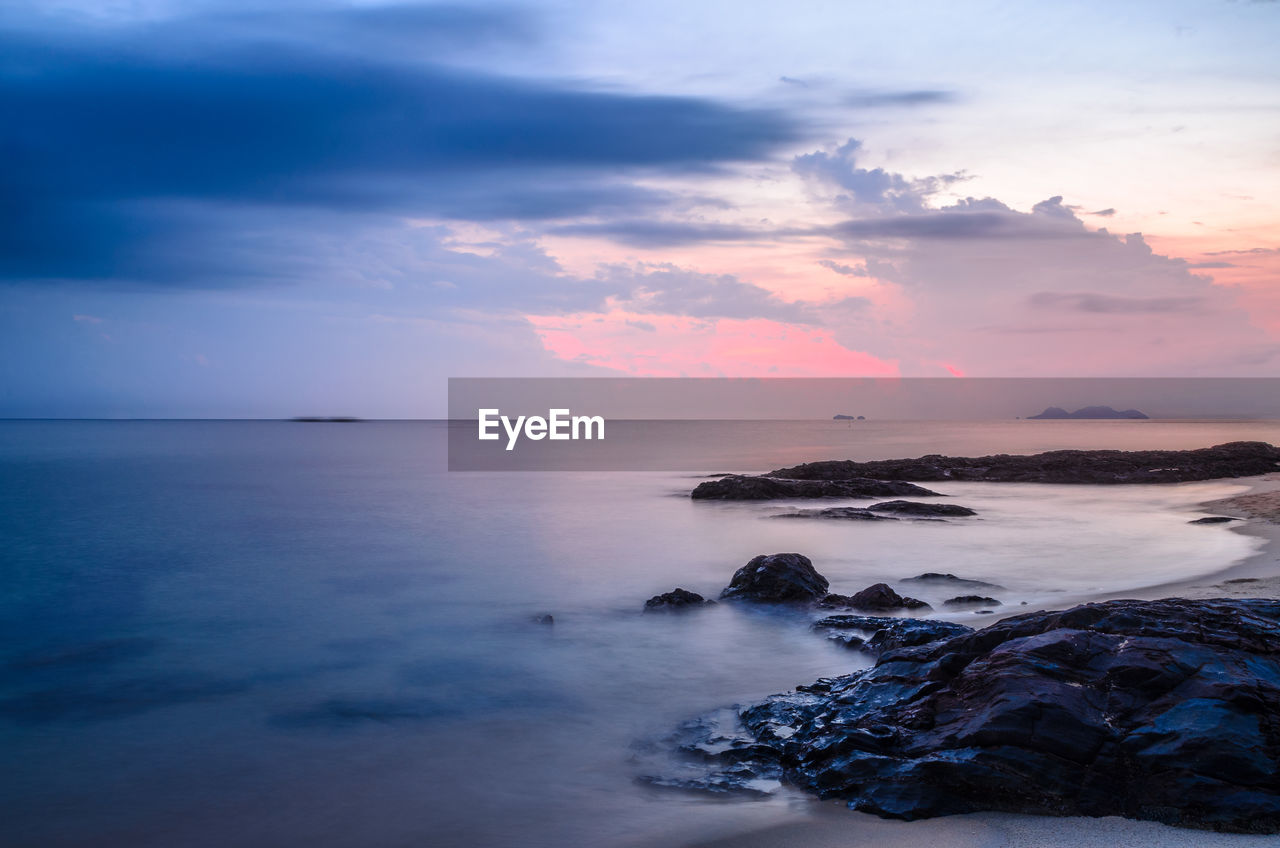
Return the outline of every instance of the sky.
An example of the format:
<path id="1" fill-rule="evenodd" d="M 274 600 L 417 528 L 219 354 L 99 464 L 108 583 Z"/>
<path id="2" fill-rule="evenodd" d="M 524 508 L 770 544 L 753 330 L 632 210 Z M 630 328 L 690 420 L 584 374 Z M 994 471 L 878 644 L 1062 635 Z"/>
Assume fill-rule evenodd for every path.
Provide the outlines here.
<path id="1" fill-rule="evenodd" d="M 600 376 L 723 377 L 1280 377 L 1280 2 L 730 2 L 274 3 L 42 0 L 0 10 L 0 417 L 440 417 L 449 377 Z"/>

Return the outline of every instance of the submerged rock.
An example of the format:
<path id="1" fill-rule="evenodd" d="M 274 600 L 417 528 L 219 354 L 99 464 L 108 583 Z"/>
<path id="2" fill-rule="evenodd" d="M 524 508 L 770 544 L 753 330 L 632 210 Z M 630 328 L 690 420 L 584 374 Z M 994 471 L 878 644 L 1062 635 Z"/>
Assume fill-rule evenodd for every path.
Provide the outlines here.
<path id="1" fill-rule="evenodd" d="M 872 669 L 838 678 L 828 678 L 738 711 L 733 769 L 775 774 L 823 798 L 845 798 L 851 808 L 893 818 L 910 819 L 990 810 L 1054 815 L 1123 816 L 1183 826 L 1246 833 L 1280 834 L 1280 600 L 1113 601 L 1061 611 L 1024 614 L 949 639 L 883 652 Z M 710 772 L 725 761 L 709 754 Z"/>
<path id="2" fill-rule="evenodd" d="M 765 476 L 730 475 L 719 479 L 701 482 L 691 493 L 692 499 L 739 500 L 762 500 L 792 498 L 873 498 L 909 495 L 916 496 L 934 496 L 938 494 L 922 487 L 901 481 L 885 481 L 863 478 L 854 478 L 838 480 L 802 480 Z"/>
<path id="3" fill-rule="evenodd" d="M 1188 524 L 1219 524 L 1242 520 L 1234 517 L 1220 516 L 1209 516 L 1189 521 Z"/>
<path id="4" fill-rule="evenodd" d="M 895 500 L 872 505 L 866 509 L 875 512 L 887 512 L 897 514 L 913 516 L 949 517 L 978 515 L 976 511 L 970 508 L 958 505 L 948 504 L 924 503 L 900 500 Z"/>
<path id="5" fill-rule="evenodd" d="M 970 588 L 977 589 L 981 588 L 1000 589 L 1005 587 L 984 581 L 957 577 L 955 574 L 946 573 L 926 572 L 915 577 L 905 578 L 900 581 L 906 583 L 919 583 L 931 586 L 944 586 L 958 588 Z"/>
<path id="6" fill-rule="evenodd" d="M 883 480 L 1033 482 L 1084 484 L 1164 483 L 1250 476 L 1271 472 L 1280 468 L 1280 448 L 1264 442 L 1239 441 L 1196 450 L 1172 451 L 1061 450 L 1033 455 L 1000 455 L 980 457 L 953 457 L 930 455 L 917 458 L 863 462 L 845 460 L 808 463 L 772 471 L 769 476 L 795 480 L 834 481 L 869 477 Z"/>
<path id="7" fill-rule="evenodd" d="M 942 602 L 944 606 L 999 606 L 1003 603 L 996 599 L 990 597 L 975 595 L 964 595 L 951 598 Z"/>
<path id="8" fill-rule="evenodd" d="M 887 584 L 879 582 L 851 596 L 831 594 L 821 599 L 819 605 L 827 608 L 840 609 L 853 609 L 865 611 L 890 611 L 908 609 L 931 609 L 924 601 L 900 595 Z"/>
<path id="9" fill-rule="evenodd" d="M 720 597 L 726 599 L 773 603 L 811 602 L 826 595 L 829 581 L 816 571 L 808 558 L 798 553 L 778 553 L 755 557 L 733 575 L 729 586 L 723 590 Z"/>
<path id="10" fill-rule="evenodd" d="M 955 623 L 928 619 L 881 617 L 853 615 L 836 615 L 821 619 L 812 625 L 815 630 L 825 631 L 832 640 L 875 656 L 898 648 L 915 646 L 971 632 L 972 628 Z M 866 634 L 866 639 L 856 635 L 850 631 Z"/>
<path id="11" fill-rule="evenodd" d="M 898 519 L 888 516 L 880 516 L 867 509 L 852 507 L 833 507 L 824 509 L 810 509 L 778 514 L 770 517 L 777 518 L 793 518 L 874 521 L 894 521 Z"/>
<path id="12" fill-rule="evenodd" d="M 678 587 L 669 592 L 657 595 L 647 600 L 644 605 L 644 612 L 660 612 L 680 610 L 714 605 L 715 601 L 706 599 L 699 594 Z"/>

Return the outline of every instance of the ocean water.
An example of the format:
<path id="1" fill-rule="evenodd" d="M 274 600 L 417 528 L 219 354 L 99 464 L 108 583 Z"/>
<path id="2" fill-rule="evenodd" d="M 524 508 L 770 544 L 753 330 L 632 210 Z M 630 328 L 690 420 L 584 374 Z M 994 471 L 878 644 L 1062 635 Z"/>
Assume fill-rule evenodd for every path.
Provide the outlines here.
<path id="1" fill-rule="evenodd" d="M 866 661 L 808 631 L 805 613 L 721 606 L 682 616 L 641 615 L 643 599 L 678 585 L 713 596 L 752 555 L 782 551 L 804 552 L 840 593 L 930 570 L 1001 583 L 1006 612 L 1058 607 L 1218 572 L 1254 552 L 1258 541 L 1225 527 L 1188 525 L 1200 502 L 1243 490 L 1230 480 L 1160 487 L 1082 487 L 1009 484 L 929 484 L 981 514 L 965 521 L 854 523 L 767 520 L 792 504 L 692 502 L 696 472 L 447 473 L 441 422 L 373 422 L 345 425 L 274 422 L 0 422 L 0 844 L 7 846 L 453 846 L 667 845 L 776 820 L 811 803 L 785 790 L 762 802 L 709 799 L 640 785 L 636 746 L 690 716 L 861 667 Z M 806 460 L 1032 451 L 1068 447 L 1199 447 L 1236 439 L 1280 440 L 1275 422 L 1017 422 L 755 422 L 716 432 L 681 449 L 706 458 L 704 473 L 759 470 Z"/>

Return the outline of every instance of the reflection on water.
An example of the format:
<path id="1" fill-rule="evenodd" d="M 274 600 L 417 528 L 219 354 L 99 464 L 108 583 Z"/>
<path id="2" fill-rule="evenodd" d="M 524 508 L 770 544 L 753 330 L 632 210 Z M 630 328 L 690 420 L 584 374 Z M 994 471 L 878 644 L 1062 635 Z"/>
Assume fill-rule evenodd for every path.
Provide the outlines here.
<path id="1" fill-rule="evenodd" d="M 691 502 L 686 495 L 697 479 L 682 474 L 446 474 L 442 426 L 426 423 L 306 426 L 266 422 L 0 423 L 0 538 L 5 595 L 0 604 L 1 843 L 19 845 L 608 845 L 641 843 L 670 833 L 711 835 L 728 822 L 766 821 L 799 800 L 787 794 L 762 803 L 725 803 L 647 789 L 634 782 L 633 745 L 696 713 L 858 667 L 865 661 L 809 632 L 805 613 L 719 606 L 687 615 L 640 616 L 643 599 L 676 586 L 715 595 L 736 568 L 757 553 L 800 550 L 844 593 L 931 570 L 996 582 L 1008 608 L 1056 606 L 1214 571 L 1250 553 L 1255 542 L 1226 528 L 1188 525 L 1195 503 L 1239 490 L 1232 482 L 1142 487 L 937 484 L 950 500 L 979 510 L 975 520 L 866 522 L 768 521 L 788 504 Z M 1238 438 L 1280 439 L 1275 426 L 1141 422 L 1008 422 L 996 425 L 876 425 L 860 431 L 857 458 L 1075 447 L 1196 447 Z M 847 429 L 832 421 L 754 426 L 740 443 L 707 443 L 708 471 L 750 470 L 846 454 Z M 940 589 L 909 592 L 938 604 Z"/>

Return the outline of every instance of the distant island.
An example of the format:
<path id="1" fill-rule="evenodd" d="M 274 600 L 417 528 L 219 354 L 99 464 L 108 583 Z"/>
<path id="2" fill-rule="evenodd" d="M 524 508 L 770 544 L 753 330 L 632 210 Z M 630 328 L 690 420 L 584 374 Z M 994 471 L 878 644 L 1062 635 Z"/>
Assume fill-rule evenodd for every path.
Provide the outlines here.
<path id="1" fill-rule="evenodd" d="M 1039 415 L 1028 416 L 1028 420 L 1059 419 L 1070 419 L 1074 420 L 1091 419 L 1148 419 L 1149 416 L 1135 409 L 1118 411 L 1109 406 L 1089 406 L 1077 410 L 1073 412 L 1069 412 L 1059 407 L 1048 407 Z"/>
<path id="2" fill-rule="evenodd" d="M 298 423 L 353 423 L 360 422 L 362 419 L 350 416 L 335 416 L 331 417 L 317 416 L 300 416 L 289 419 L 290 421 Z"/>
<path id="3" fill-rule="evenodd" d="M 837 414 L 833 416 L 833 420 L 865 420 L 865 417 L 861 415 L 855 416 L 848 415 L 844 414 Z"/>

